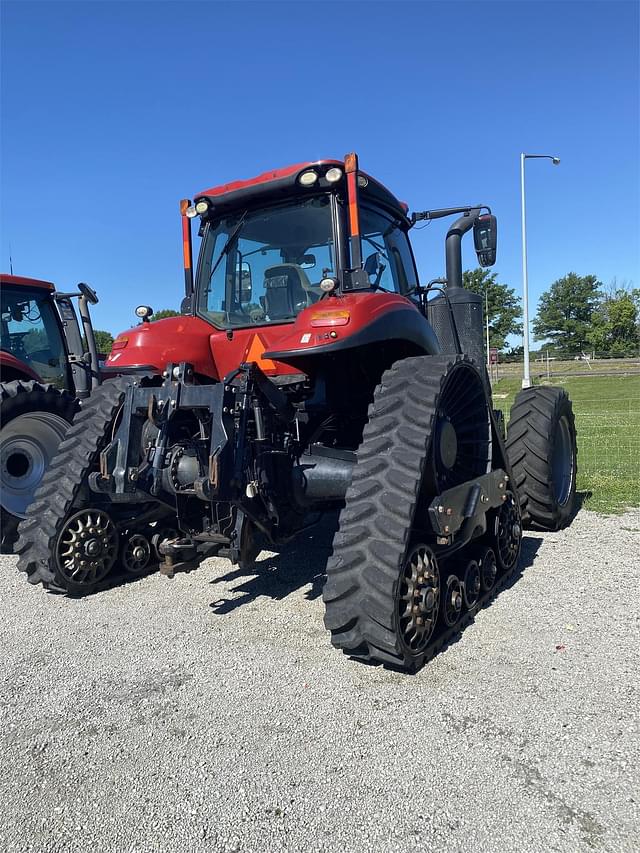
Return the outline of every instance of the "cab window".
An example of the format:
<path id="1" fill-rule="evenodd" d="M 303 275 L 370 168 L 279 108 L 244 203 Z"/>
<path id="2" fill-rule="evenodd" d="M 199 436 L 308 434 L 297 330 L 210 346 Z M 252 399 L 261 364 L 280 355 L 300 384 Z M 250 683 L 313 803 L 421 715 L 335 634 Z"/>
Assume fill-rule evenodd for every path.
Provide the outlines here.
<path id="1" fill-rule="evenodd" d="M 66 354 L 57 319 L 46 292 L 39 293 L 21 288 L 3 286 L 1 304 L 1 348 L 29 366 L 44 382 L 51 383 L 60 388 L 66 387 Z"/>
<path id="2" fill-rule="evenodd" d="M 374 289 L 378 288 L 390 291 L 404 293 L 416 284 L 415 266 L 406 233 L 401 229 L 398 223 L 380 212 L 363 206 L 361 213 L 362 252 L 365 269 L 369 276 L 370 283 Z"/>
<path id="3" fill-rule="evenodd" d="M 324 277 L 335 275 L 336 267 L 332 215 L 329 195 L 231 215 L 211 224 L 204 241 L 199 270 L 198 311 L 216 326 L 225 328 L 288 322 L 294 320 L 298 313 L 319 300 L 323 294 L 319 284 Z"/>

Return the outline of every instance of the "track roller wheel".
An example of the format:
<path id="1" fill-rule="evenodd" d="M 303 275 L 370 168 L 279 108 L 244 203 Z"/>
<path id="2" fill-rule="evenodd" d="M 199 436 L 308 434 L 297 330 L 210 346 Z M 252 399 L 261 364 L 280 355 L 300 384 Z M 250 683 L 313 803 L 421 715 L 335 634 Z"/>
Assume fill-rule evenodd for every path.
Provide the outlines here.
<path id="1" fill-rule="evenodd" d="M 494 588 L 497 576 L 497 565 L 494 551 L 490 548 L 484 548 L 480 553 L 478 557 L 478 562 L 480 573 L 481 587 L 483 592 L 487 592 Z"/>
<path id="2" fill-rule="evenodd" d="M 522 536 L 522 527 L 521 518 L 512 492 L 508 491 L 506 500 L 496 513 L 495 522 L 495 556 L 499 570 L 503 572 L 508 571 L 514 566 L 518 559 L 520 552 Z"/>
<path id="3" fill-rule="evenodd" d="M 375 393 L 340 520 L 323 594 L 326 609 L 325 624 L 330 631 L 332 644 L 353 657 L 411 671 L 416 671 L 435 650 L 446 629 L 441 618 L 434 627 L 437 615 L 432 597 L 438 587 L 443 596 L 436 560 L 423 540 L 429 528 L 426 508 L 435 495 L 487 473 L 491 467 L 491 424 L 486 390 L 482 376 L 466 356 L 424 356 L 404 359 L 385 372 Z"/>
<path id="4" fill-rule="evenodd" d="M 147 570 L 152 558 L 152 549 L 149 540 L 143 535 L 138 532 L 127 537 L 123 543 L 121 550 L 121 565 L 129 574 L 136 575 L 142 574 Z"/>
<path id="5" fill-rule="evenodd" d="M 453 627 L 459 619 L 462 611 L 463 599 L 462 585 L 458 577 L 454 575 L 450 575 L 447 579 L 446 585 L 443 588 L 443 595 L 442 616 L 444 623 L 447 627 Z"/>
<path id="6" fill-rule="evenodd" d="M 89 508 L 85 508 L 71 515 L 65 522 L 58 537 L 55 554 L 59 575 L 64 581 L 67 592 L 77 595 L 86 593 L 94 588 L 95 584 L 104 579 L 113 566 L 118 554 L 118 534 L 111 518 L 105 511 Z"/>
<path id="7" fill-rule="evenodd" d="M 406 645 L 417 652 L 424 648 L 430 640 L 437 622 L 440 593 L 440 576 L 436 559 L 430 549 L 422 545 L 418 545 L 412 551 L 406 561 L 399 589 L 399 600 L 400 628 Z"/>
<path id="8" fill-rule="evenodd" d="M 477 561 L 472 559 L 468 563 L 465 570 L 463 585 L 465 606 L 469 609 L 475 606 L 479 598 L 481 587 L 480 567 Z"/>

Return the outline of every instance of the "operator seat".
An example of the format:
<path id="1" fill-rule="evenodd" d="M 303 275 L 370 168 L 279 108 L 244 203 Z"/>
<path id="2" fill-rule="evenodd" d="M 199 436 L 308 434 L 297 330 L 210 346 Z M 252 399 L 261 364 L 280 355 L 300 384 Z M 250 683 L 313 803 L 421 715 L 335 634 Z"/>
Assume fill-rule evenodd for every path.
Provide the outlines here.
<path id="1" fill-rule="evenodd" d="M 264 306 L 265 314 L 272 320 L 289 318 L 294 316 L 309 305 L 316 301 L 318 297 L 314 293 L 310 282 L 305 272 L 299 265 L 292 263 L 282 263 L 265 270 L 264 289 Z"/>

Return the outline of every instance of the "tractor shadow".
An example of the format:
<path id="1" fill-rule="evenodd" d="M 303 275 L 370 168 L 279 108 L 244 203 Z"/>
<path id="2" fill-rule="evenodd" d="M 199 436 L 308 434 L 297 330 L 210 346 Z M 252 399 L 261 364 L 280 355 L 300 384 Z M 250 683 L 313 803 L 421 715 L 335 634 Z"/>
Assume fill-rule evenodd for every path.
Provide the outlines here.
<path id="1" fill-rule="evenodd" d="M 222 597 L 210 603 L 210 607 L 216 615 L 228 614 L 262 597 L 281 600 L 303 587 L 310 586 L 305 595 L 306 600 L 316 600 L 321 594 L 325 583 L 327 561 L 331 554 L 334 534 L 338 527 L 339 513 L 330 513 L 314 527 L 300 534 L 279 552 L 265 557 L 263 550 L 254 567 L 247 569 L 236 568 L 210 581 L 211 585 L 238 583 L 231 587 L 232 597 Z M 514 586 L 533 563 L 543 539 L 524 535 L 522 542 L 522 548 L 519 566 L 485 606 L 490 606 L 502 592 Z M 467 625 L 442 646 L 438 653 L 458 641 Z M 471 616 L 468 625 L 474 621 L 475 616 Z"/>
<path id="2" fill-rule="evenodd" d="M 338 526 L 339 512 L 326 513 L 319 523 L 299 534 L 279 551 L 266 556 L 263 550 L 253 567 L 244 569 L 237 568 L 212 580 L 211 585 L 240 581 L 232 590 L 234 597 L 218 599 L 210 604 L 211 609 L 218 615 L 227 614 L 262 597 L 281 600 L 302 587 L 311 585 L 304 598 L 314 600 L 320 596 L 325 582 L 327 562 L 331 554 L 333 538 Z"/>
<path id="3" fill-rule="evenodd" d="M 581 491 L 577 491 L 575 497 L 574 508 L 569 523 L 570 525 L 582 509 L 588 509 L 588 500 L 593 497 L 593 492 L 590 490 L 585 490 Z"/>

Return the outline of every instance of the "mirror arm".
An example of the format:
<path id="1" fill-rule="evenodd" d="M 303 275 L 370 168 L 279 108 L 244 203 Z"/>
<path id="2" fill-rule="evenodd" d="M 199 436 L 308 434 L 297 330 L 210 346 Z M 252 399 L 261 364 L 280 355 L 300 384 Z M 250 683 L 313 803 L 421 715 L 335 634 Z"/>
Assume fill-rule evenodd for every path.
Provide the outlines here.
<path id="1" fill-rule="evenodd" d="M 491 215 L 491 210 L 489 206 L 485 205 L 479 205 L 475 206 L 466 206 L 414 212 L 410 216 L 411 228 L 416 222 L 425 220 L 430 221 L 456 214 L 463 214 L 467 215 L 474 210 L 485 210 Z"/>

